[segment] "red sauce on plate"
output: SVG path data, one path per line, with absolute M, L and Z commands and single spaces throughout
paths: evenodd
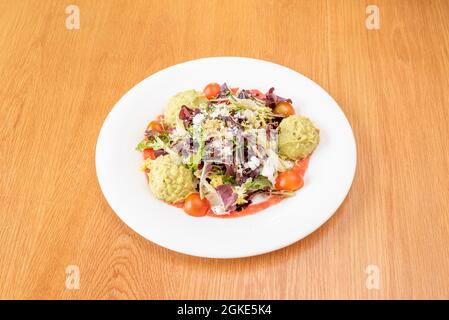
M 184 203 L 183 201 L 179 201 L 181 202 L 173 203 L 167 203 L 178 208 L 183 209 Z
M 308 167 L 311 155 L 308 155 L 307 157 L 301 160 L 296 160 L 294 165 L 293 170 L 298 170 L 296 171 L 300 172 L 301 176 L 304 177 L 304 175 Z
M 276 204 L 285 199 L 285 197 L 276 195 L 271 195 L 269 198 L 264 201 L 254 204 L 250 204 L 249 206 L 244 209 L 240 211 L 232 211 L 228 214 L 222 215 L 216 215 L 210 210 L 208 214 L 207 215 L 212 217 L 219 218 L 234 218 L 243 216 L 253 214 Z

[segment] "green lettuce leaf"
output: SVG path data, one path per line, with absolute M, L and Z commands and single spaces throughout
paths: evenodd
M 271 183 L 268 179 L 267 177 L 259 175 L 253 179 L 246 185 L 245 186 L 247 190 L 265 190 L 273 188 Z

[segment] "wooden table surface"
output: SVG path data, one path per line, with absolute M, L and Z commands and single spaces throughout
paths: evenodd
M 80 9 L 80 29 L 67 30 L 66 23 L 68 1 L 12 1 L 0 0 L 0 117 L 0 298 L 126 299 L 221 298 L 289 299 L 318 298 L 449 298 L 449 19 L 449 1 L 376 0 L 280 1 L 73 1 Z M 137 235 L 114 214 L 104 198 L 97 182 L 94 163 L 97 135 L 105 117 L 120 97 L 139 81 L 158 70 L 180 62 L 208 56 L 245 56 L 268 60 L 291 67 L 317 82 L 333 96 L 347 115 L 357 140 L 358 160 L 356 176 L 350 192 L 342 206 L 324 226 L 302 241 L 272 253 L 245 259 L 221 260 L 196 258 L 166 250 Z M 365 25 L 368 4 L 376 4 L 380 11 L 380 30 L 368 30 Z M 79 267 L 79 289 L 68 283 L 66 269 L 70 264 Z

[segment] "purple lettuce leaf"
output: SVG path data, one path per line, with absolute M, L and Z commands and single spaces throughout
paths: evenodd
M 234 164 L 225 164 L 226 169 L 225 171 L 225 175 L 228 176 L 234 176 L 236 172 L 236 169 Z
M 251 95 L 248 91 L 244 90 L 242 90 L 237 97 L 237 98 L 242 99 L 248 99 L 252 96 Z
M 198 169 L 201 170 L 203 170 L 204 167 L 204 177 L 207 177 L 210 172 L 211 172 L 212 168 L 212 163 L 208 162 L 205 162 L 201 161 L 198 165 Z
M 223 98 L 229 95 L 231 91 L 230 90 L 227 84 L 225 83 L 223 83 L 220 87 L 220 91 L 218 95 L 218 98 Z
M 243 172 L 243 176 L 246 178 L 254 178 L 260 175 L 261 167 L 262 166 L 260 166 L 253 170 L 252 170 L 249 168 L 244 169 Z
M 156 158 L 162 155 L 164 155 L 168 153 L 163 149 L 158 149 L 153 151 L 154 153 L 154 155 Z
M 197 114 L 201 112 L 200 109 L 196 108 L 197 109 L 192 109 L 190 108 L 185 105 L 183 105 L 180 110 L 179 115 L 179 119 L 183 120 L 185 127 L 187 127 L 191 125 L 192 123 L 193 117 Z
M 220 197 L 223 203 L 224 207 L 226 211 L 230 210 L 234 205 L 234 204 L 237 199 L 237 194 L 233 192 L 233 190 L 231 186 L 227 184 L 217 186 L 216 190 Z
M 191 120 L 193 117 L 193 110 L 188 107 L 185 105 L 183 105 L 180 110 L 179 114 L 179 118 L 182 120 Z
M 247 168 L 242 171 L 241 172 L 237 171 L 235 176 L 236 182 L 239 186 L 240 185 L 246 182 L 249 178 L 253 178 L 258 176 L 259 175 L 260 175 L 261 168 L 260 166 L 254 170 L 252 170 L 249 168 Z
M 274 89 L 273 87 L 269 89 L 269 90 L 265 95 L 265 99 L 266 106 L 272 108 L 273 110 L 275 106 L 280 102 L 286 101 L 287 102 L 292 103 L 292 100 L 290 99 L 281 97 L 274 94 Z

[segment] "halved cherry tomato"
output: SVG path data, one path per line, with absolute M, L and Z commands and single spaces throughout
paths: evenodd
M 287 170 L 287 171 L 279 173 L 278 177 L 277 177 L 275 185 L 276 189 L 281 190 L 290 191 L 294 191 L 299 189 L 303 187 L 304 183 L 302 176 L 298 173 L 293 170 Z
M 233 93 L 235 95 L 239 89 L 238 87 L 236 88 L 231 88 L 232 95 Z
M 276 114 L 282 115 L 286 117 L 287 117 L 296 113 L 293 107 L 289 102 L 285 101 L 281 102 L 279 102 L 275 107 L 273 111 Z
M 198 217 L 205 216 L 209 210 L 210 209 L 210 205 L 209 201 L 205 198 L 201 199 L 199 193 L 192 193 L 185 199 L 183 208 L 186 213 L 192 216 Z
M 252 89 L 248 91 L 257 98 L 260 99 L 264 99 L 265 97 L 265 96 L 260 90 L 256 89 Z
M 217 83 L 210 83 L 205 87 L 203 91 L 207 98 L 210 99 L 216 98 L 220 91 L 220 85 Z
M 162 132 L 164 130 L 162 124 L 158 121 L 154 120 L 149 123 L 147 127 L 147 130 L 151 130 L 159 132 Z
M 145 160 L 149 158 L 152 160 L 156 159 L 154 152 L 154 150 L 150 148 L 146 149 L 144 149 L 143 152 L 143 156 L 144 160 Z

